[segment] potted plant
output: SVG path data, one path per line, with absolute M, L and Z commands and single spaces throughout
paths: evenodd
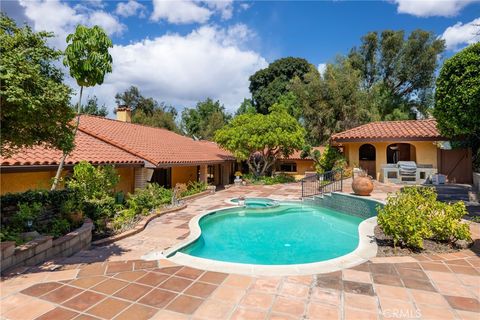
M 365 171 L 360 171 L 358 175 L 353 178 L 352 185 L 352 189 L 354 193 L 354 194 L 362 196 L 369 196 L 373 190 L 374 187 L 372 179 Z
M 242 182 L 242 178 L 241 180 L 242 173 L 240 171 L 236 171 L 235 173 L 235 177 L 236 177 L 234 181 L 235 185 L 240 185 Z

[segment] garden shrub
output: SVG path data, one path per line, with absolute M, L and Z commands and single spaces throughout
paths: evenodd
M 333 170 L 336 164 L 337 163 L 337 167 L 343 163 L 339 162 L 338 164 L 337 161 L 341 160 L 345 160 L 345 159 L 338 149 L 335 148 L 328 145 L 325 148 L 318 161 L 318 166 L 317 170 L 320 174 L 321 173 Z
M 11 227 L 22 232 L 29 230 L 28 224 L 29 222 L 33 224 L 29 227 L 35 227 L 37 220 L 42 212 L 43 208 L 42 204 L 38 202 L 31 203 L 19 203 L 18 206 L 19 210 L 17 212 L 13 217 L 11 223 Z
M 121 210 L 116 213 L 111 222 L 111 227 L 117 232 L 121 232 L 129 228 L 131 224 L 135 221 L 138 216 L 136 210 L 133 208 L 129 208 L 127 209 Z
M 451 204 L 437 202 L 437 206 L 429 218 L 429 224 L 434 235 L 433 237 L 438 240 L 453 242 L 457 240 L 470 240 L 470 230 L 468 224 L 461 222 L 462 217 L 468 214 L 465 204 L 461 201 Z
M 60 218 L 62 219 L 55 219 L 49 224 L 47 229 L 42 232 L 42 233 L 53 236 L 55 238 L 57 238 L 66 234 L 72 230 L 72 226 L 68 220 L 64 218 Z
M 255 184 L 271 185 L 275 184 L 279 184 L 295 182 L 295 178 L 292 176 L 284 174 L 278 174 L 274 176 L 260 176 L 256 177 L 252 174 L 244 174 L 244 179 L 250 183 Z
M 440 202 L 436 200 L 437 196 L 435 189 L 428 187 L 405 187 L 401 191 L 389 196 L 386 205 L 378 208 L 378 223 L 385 235 L 393 237 L 394 246 L 403 245 L 414 248 L 423 248 L 423 239 L 431 239 L 441 241 L 447 241 L 466 240 L 470 239 L 470 232 L 467 224 L 461 222 L 461 218 L 466 213 L 465 206 L 461 203 L 449 204 Z
M 129 208 L 131 208 L 137 213 L 148 214 L 152 210 L 160 207 L 171 202 L 173 194 L 172 190 L 162 187 L 155 183 L 150 183 L 143 189 L 136 189 L 134 194 L 130 194 L 127 201 Z
M 196 194 L 202 192 L 206 190 L 208 186 L 207 183 L 198 181 L 190 181 L 186 186 L 186 190 L 185 190 L 179 194 L 181 194 L 181 197 L 184 197 Z
M 96 167 L 86 161 L 82 161 L 74 167 L 73 174 L 71 178 L 67 180 L 66 185 L 75 195 L 76 199 L 81 206 L 85 215 L 92 219 L 98 232 L 104 230 L 108 219 L 112 217 L 118 207 L 115 196 L 114 189 L 119 181 L 119 176 L 113 166 L 109 165 Z
M 74 166 L 73 174 L 71 178 L 67 180 L 66 184 L 69 189 L 75 192 L 77 196 L 84 200 L 99 199 L 106 195 L 114 196 L 114 187 L 119 183 L 119 176 L 112 165 L 99 166 L 96 167 L 85 161 L 83 161 Z

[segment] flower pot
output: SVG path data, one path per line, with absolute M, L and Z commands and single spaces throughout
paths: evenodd
M 373 190 L 374 187 L 373 182 L 371 178 L 367 176 L 358 176 L 353 179 L 352 183 L 352 187 L 353 191 L 356 195 L 365 196 L 369 196 Z

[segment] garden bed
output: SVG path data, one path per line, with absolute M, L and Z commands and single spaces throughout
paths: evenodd
M 65 235 L 55 239 L 51 236 L 41 236 L 22 245 L 16 246 L 14 241 L 1 242 L 1 257 L 0 272 L 13 267 L 26 265 L 31 266 L 39 264 L 55 256 L 70 256 L 82 250 L 90 247 L 92 236 L 93 223 L 87 218 L 82 226 L 75 230 Z
M 457 252 L 463 249 L 451 243 L 447 242 L 442 242 L 426 239 L 423 241 L 424 249 L 414 249 L 406 247 L 402 247 L 398 246 L 394 249 L 393 242 L 391 237 L 385 235 L 381 228 L 377 225 L 374 231 L 375 239 L 378 247 L 377 254 L 378 257 L 400 256 L 404 256 L 418 254 L 427 254 L 450 253 Z

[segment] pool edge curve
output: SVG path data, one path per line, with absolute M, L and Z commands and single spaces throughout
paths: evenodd
M 357 247 L 351 252 L 342 256 L 323 261 L 300 264 L 278 265 L 267 265 L 251 264 L 228 262 L 210 259 L 202 258 L 186 254 L 177 251 L 189 245 L 198 239 L 201 234 L 201 229 L 199 223 L 202 218 L 220 210 L 216 209 L 195 216 L 189 222 L 190 235 L 181 242 L 162 252 L 161 255 L 165 259 L 178 264 L 194 268 L 217 272 L 223 272 L 255 276 L 284 276 L 307 275 L 332 272 L 355 266 L 368 261 L 371 258 L 375 257 L 377 253 L 377 246 L 374 237 L 374 229 L 377 224 L 377 218 L 376 216 L 365 219 L 358 225 L 359 238 Z M 159 255 L 150 253 L 141 258 L 146 258 Z M 382 200 L 368 199 L 369 200 L 383 204 Z M 356 197 L 355 196 L 341 192 L 335 192 L 339 194 Z M 169 257 L 172 253 L 176 253 L 173 256 Z M 287 200 L 293 202 L 297 201 Z

